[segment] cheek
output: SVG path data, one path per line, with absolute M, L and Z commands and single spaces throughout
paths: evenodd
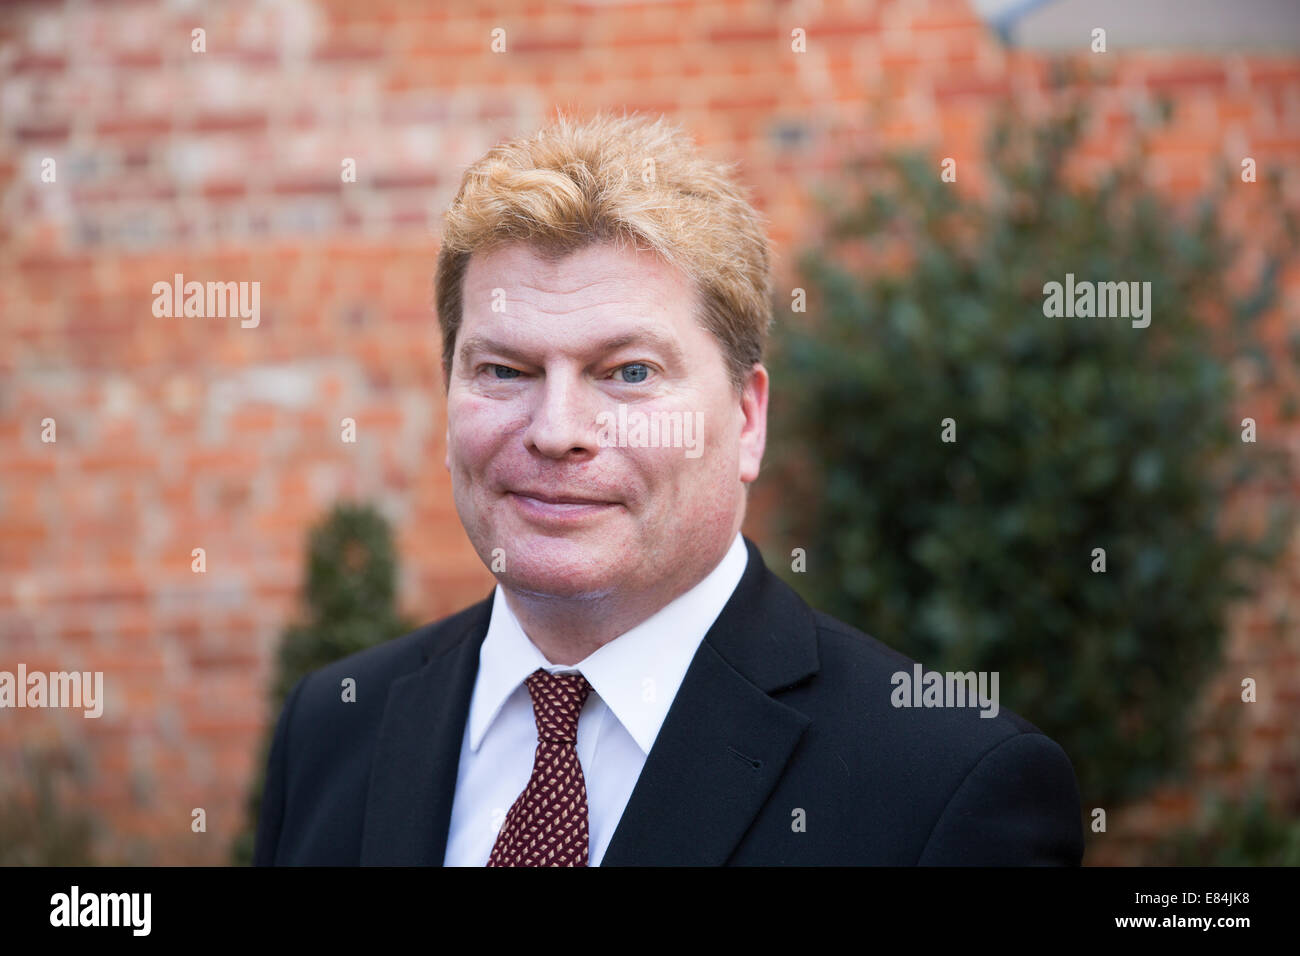
M 732 495 L 739 483 L 739 427 L 734 420 L 721 413 L 714 418 L 715 427 L 704 431 L 701 457 L 689 463 L 690 469 L 687 473 L 687 493 L 701 499 L 708 498 L 709 502 L 704 506 L 711 508 L 728 506 Z
M 673 508 L 673 502 L 698 502 L 704 499 L 718 499 L 719 494 L 732 491 L 739 482 L 739 439 L 741 423 L 729 406 L 722 406 L 712 411 L 706 410 L 695 437 L 697 457 L 688 457 L 686 448 L 654 448 L 638 449 L 635 467 L 650 486 L 665 492 L 660 502 L 666 507 Z
M 658 449 L 656 455 L 646 454 L 637 461 L 636 468 L 647 488 L 647 497 L 656 510 L 674 515 L 689 524 L 693 514 L 711 510 L 719 499 L 720 493 L 730 486 L 727 476 L 729 468 L 734 470 L 735 465 L 724 460 L 726 449 L 707 442 L 702 445 L 703 454 L 697 458 L 687 458 L 682 449 Z
M 470 399 L 459 401 L 449 409 L 449 419 L 451 423 L 449 431 L 450 451 L 453 464 L 469 470 L 474 470 L 488 461 L 500 445 L 507 430 L 500 408 L 494 403 Z

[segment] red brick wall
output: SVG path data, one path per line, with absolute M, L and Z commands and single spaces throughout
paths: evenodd
M 235 2 L 191 14 L 165 3 L 11 4 L 0 12 L 0 647 L 0 668 L 105 670 L 107 709 L 99 721 L 52 710 L 0 712 L 0 774 L 13 774 L 20 745 L 61 742 L 79 756 L 82 783 L 69 798 L 97 814 L 104 860 L 221 863 L 238 828 L 267 713 L 265 689 L 279 632 L 295 611 L 306 529 L 340 495 L 376 501 L 398 528 L 403 610 L 425 621 L 484 596 L 492 583 L 459 528 L 443 463 L 443 404 L 431 283 L 438 221 L 465 167 L 498 139 L 539 127 L 561 106 L 582 113 L 606 106 L 669 113 L 715 154 L 734 159 L 772 225 L 781 288 L 790 286 L 794 252 L 817 233 L 811 189 L 849 153 L 918 143 L 959 161 L 961 189 L 979 187 L 980 139 L 994 104 L 1010 93 L 1043 103 L 1047 59 L 1002 48 L 962 0 L 796 3 L 454 3 L 293 1 L 275 5 Z M 1286 175 L 1288 203 L 1300 207 L 1300 59 L 1085 52 L 1076 58 L 1098 72 L 1095 128 L 1080 169 L 1102 166 L 1133 140 L 1132 109 L 1157 93 L 1174 98 L 1175 125 L 1154 143 L 1152 181 L 1181 197 L 1203 186 L 1221 159 L 1235 168 L 1244 154 Z M 1116 861 L 1185 812 L 1198 788 L 1264 773 L 1279 793 L 1298 799 L 1296 633 L 1278 642 L 1269 627 L 1282 610 L 1300 620 L 1300 553 L 1261 600 L 1243 608 L 1233 628 L 1225 677 L 1206 699 L 1206 733 L 1219 726 L 1213 706 L 1247 673 L 1288 674 L 1289 689 L 1246 712 L 1235 764 L 1204 758 L 1197 778 L 1111 820 L 1111 830 L 1132 836 L 1089 858 Z M 261 325 L 244 330 L 237 319 L 153 317 L 151 286 L 180 272 L 188 279 L 261 281 Z M 1245 192 L 1226 214 L 1246 236 L 1270 225 L 1271 211 Z M 1300 329 L 1300 273 L 1292 266 L 1274 329 Z M 760 488 L 748 530 L 758 538 L 774 490 Z M 208 833 L 190 833 L 190 808 L 207 809 Z M 339 420 L 356 418 L 359 442 L 340 443 Z M 507 29 L 507 53 L 490 53 L 491 29 Z M 193 547 L 206 548 L 207 574 L 190 572 Z M 343 157 L 356 159 L 357 183 L 339 182 Z M 808 53 L 791 53 L 790 30 L 806 30 Z M 39 440 L 44 417 L 57 420 L 57 444 Z M 57 182 L 40 181 L 43 158 L 57 161 Z M 206 30 L 206 53 L 191 52 L 192 28 Z

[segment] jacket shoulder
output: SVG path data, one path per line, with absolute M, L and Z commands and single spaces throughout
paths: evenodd
M 812 721 L 792 768 L 791 806 L 809 798 L 794 792 L 815 782 L 825 793 L 821 810 L 832 822 L 836 840 L 823 847 L 810 839 L 783 849 L 783 859 L 795 860 L 886 863 L 891 865 L 1047 863 L 1077 865 L 1083 850 L 1078 788 L 1071 762 L 1059 745 L 1028 720 L 996 703 L 999 696 L 993 673 L 969 674 L 978 693 L 974 703 L 954 691 L 962 675 L 944 675 L 944 693 L 937 704 L 913 692 L 918 672 L 929 673 L 920 663 L 871 635 L 824 612 L 813 610 L 819 668 L 809 679 L 778 694 L 782 702 L 808 715 Z M 789 828 L 787 818 L 773 833 Z
M 892 693 L 896 688 L 893 676 L 902 672 L 910 680 L 918 662 L 873 636 L 825 612 L 813 610 L 818 634 L 818 644 L 823 667 L 848 668 L 866 680 L 868 687 L 888 687 Z M 999 706 L 995 717 L 978 721 L 998 732 L 994 735 L 1000 739 L 1015 733 L 1043 733 L 1038 727 L 1018 714 Z

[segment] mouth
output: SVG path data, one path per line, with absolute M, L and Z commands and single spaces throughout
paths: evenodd
M 506 496 L 518 511 L 527 518 L 540 523 L 559 524 L 581 522 L 605 513 L 618 506 L 616 502 L 565 495 L 552 495 L 539 492 L 509 491 Z

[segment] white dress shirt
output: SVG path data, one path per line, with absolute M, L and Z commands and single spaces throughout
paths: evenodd
M 576 745 L 587 789 L 590 867 L 600 864 L 680 684 L 702 640 L 731 596 L 744 573 L 749 555 L 740 532 L 722 560 L 703 580 L 649 618 L 573 665 L 552 665 L 526 635 L 497 585 L 464 733 L 444 862 L 446 866 L 485 866 L 505 816 L 531 777 L 538 738 L 531 698 L 524 680 L 539 667 L 553 673 L 581 673 L 593 688 L 579 716 Z

